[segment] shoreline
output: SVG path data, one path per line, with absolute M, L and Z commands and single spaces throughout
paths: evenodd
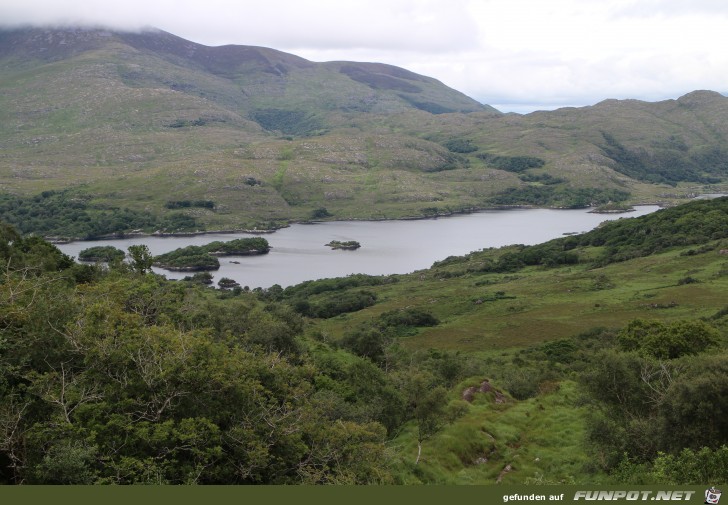
M 136 230 L 126 233 L 111 234 L 89 239 L 50 237 L 43 238 L 51 244 L 65 244 L 83 242 L 92 242 L 104 240 L 122 240 L 132 238 L 141 238 L 145 237 L 154 238 L 193 237 L 197 236 L 221 234 L 236 234 L 243 233 L 253 235 L 261 235 L 272 234 L 279 230 L 287 228 L 293 225 L 313 225 L 330 222 L 372 222 L 432 220 L 482 212 L 524 209 L 570 210 L 589 209 L 587 213 L 602 214 L 626 214 L 636 211 L 634 207 L 646 205 L 656 205 L 660 207 L 665 207 L 664 201 L 654 203 L 635 203 L 628 209 L 607 210 L 599 211 L 597 207 L 570 208 L 564 207 L 544 207 L 525 205 L 505 205 L 494 207 L 476 207 L 424 216 L 409 216 L 393 218 L 357 218 L 322 220 L 293 221 L 274 229 L 259 230 L 255 229 L 232 229 L 188 232 L 172 232 L 168 233 L 158 232 L 146 233 Z

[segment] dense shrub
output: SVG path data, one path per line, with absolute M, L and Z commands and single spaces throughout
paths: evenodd
M 172 201 L 167 201 L 164 206 L 169 209 L 174 209 L 196 207 L 210 209 L 215 209 L 215 202 L 208 200 L 176 200 Z
M 378 319 L 377 325 L 383 328 L 400 326 L 419 327 L 435 326 L 439 324 L 439 320 L 430 313 L 418 308 L 404 308 L 406 309 L 388 311 L 381 314 Z
M 492 203 L 498 205 L 523 205 L 548 206 L 567 208 L 583 208 L 605 204 L 611 202 L 620 202 L 629 198 L 629 192 L 613 189 L 590 188 L 553 187 L 549 185 L 545 186 L 528 186 L 517 188 L 509 188 L 490 199 Z
M 635 319 L 628 324 L 617 336 L 617 340 L 621 348 L 626 351 L 636 351 L 658 359 L 674 359 L 686 355 L 695 355 L 716 344 L 719 340 L 720 336 L 717 330 L 703 321 L 695 320 L 685 320 L 668 323 Z
M 304 310 L 303 314 L 311 317 L 322 318 L 330 318 L 345 313 L 357 311 L 370 306 L 376 302 L 377 297 L 375 293 L 367 290 L 356 290 L 349 291 L 318 300 L 310 304 Z
M 91 202 L 91 197 L 81 192 L 66 191 L 46 191 L 38 195 L 25 197 L 0 192 L 0 219 L 14 226 L 23 234 L 33 233 L 44 236 L 51 236 L 92 240 L 107 236 L 121 236 L 128 231 L 140 229 L 150 231 L 162 230 L 168 232 L 194 230 L 200 228 L 193 217 L 181 214 L 174 214 L 167 216 L 156 216 L 150 213 Z
M 673 140 L 658 146 L 653 152 L 649 152 L 643 148 L 629 149 L 622 144 L 612 135 L 606 132 L 602 132 L 605 143 L 601 148 L 605 155 L 614 161 L 614 169 L 634 179 L 652 183 L 663 183 L 673 185 L 685 181 L 712 184 L 719 182 L 726 173 L 728 154 L 724 148 L 710 148 L 698 150 L 692 153 L 687 152 L 687 146 L 682 142 Z
M 481 153 L 476 156 L 481 159 L 494 168 L 511 172 L 522 172 L 531 168 L 539 168 L 545 166 L 545 161 L 540 158 L 529 156 L 499 156 L 488 153 Z
M 465 154 L 477 151 L 478 147 L 469 139 L 452 139 L 445 142 L 444 145 L 450 152 Z

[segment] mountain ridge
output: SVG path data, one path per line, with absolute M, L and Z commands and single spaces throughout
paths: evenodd
M 33 29 L 0 30 L 0 190 L 22 198 L 46 191 L 68 190 L 90 205 L 118 207 L 151 214 L 169 223 L 168 215 L 183 213 L 193 230 L 266 228 L 323 215 L 331 219 L 385 219 L 434 216 L 506 205 L 565 207 L 644 202 L 671 204 L 697 192 L 723 192 L 728 174 L 728 99 L 716 92 L 698 91 L 667 101 L 606 100 L 592 106 L 536 112 L 527 115 L 505 114 L 478 103 L 434 79 L 383 63 L 338 61 L 317 63 L 273 49 L 248 46 L 206 47 L 162 31 L 131 32 L 79 29 Z M 169 210 L 167 201 L 214 201 L 210 208 Z
M 87 52 L 102 50 L 112 44 L 123 44 L 141 53 L 151 53 L 165 58 L 169 63 L 187 65 L 191 62 L 216 76 L 232 79 L 240 78 L 246 73 L 257 71 L 277 77 L 285 77 L 290 73 L 299 70 L 327 67 L 333 67 L 342 74 L 375 89 L 393 89 L 409 93 L 422 93 L 422 89 L 405 83 L 412 81 L 446 87 L 437 80 L 394 66 L 380 63 L 338 62 L 316 63 L 292 54 L 266 47 L 239 45 L 207 46 L 193 42 L 155 28 L 151 28 L 136 32 L 104 29 L 73 28 L 58 29 L 24 28 L 0 30 L 0 58 L 11 56 L 33 57 L 43 61 L 57 61 L 67 59 Z M 466 112 L 490 109 L 458 91 L 447 88 L 460 107 L 447 110 Z

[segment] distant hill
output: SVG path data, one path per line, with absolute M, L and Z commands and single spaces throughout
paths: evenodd
M 578 206 L 651 201 L 680 201 L 692 193 L 720 189 L 728 174 L 728 99 L 717 93 L 702 91 L 659 103 L 607 100 L 594 106 L 520 115 L 500 113 L 431 78 L 382 63 L 335 62 L 317 63 L 273 49 L 249 46 L 206 47 L 158 30 L 130 33 L 103 30 L 26 28 L 0 31 L 0 201 L 7 208 L 34 208 L 30 198 L 44 191 L 63 191 L 63 205 L 83 205 L 93 216 L 123 210 L 147 227 L 169 230 L 265 228 L 296 220 L 431 216 L 500 205 Z M 205 206 L 176 205 L 172 202 L 207 202 Z
M 22 29 L 0 32 L 0 54 L 5 72 L 22 71 L 62 63 L 85 66 L 101 65 L 94 74 L 67 76 L 82 85 L 84 78 L 105 78 L 132 88 L 154 88 L 178 94 L 194 100 L 204 99 L 233 113 L 260 123 L 263 128 L 290 130 L 286 133 L 310 133 L 310 126 L 316 122 L 321 129 L 329 128 L 332 112 L 372 112 L 395 113 L 414 108 L 436 113 L 493 110 L 435 80 L 394 66 L 374 63 L 338 62 L 316 63 L 276 50 L 262 47 L 231 45 L 216 47 L 204 46 L 156 29 L 137 33 L 108 31 L 99 29 Z

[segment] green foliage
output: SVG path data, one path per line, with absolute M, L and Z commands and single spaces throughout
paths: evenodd
M 665 361 L 658 361 L 651 357 L 643 357 L 635 353 L 604 351 L 594 357 L 591 367 L 582 373 L 581 382 L 595 407 L 590 420 L 589 439 L 594 451 L 604 468 L 617 471 L 625 456 L 635 464 L 651 463 L 662 453 L 676 455 L 686 448 L 697 450 L 703 447 L 717 448 L 728 442 L 728 430 L 723 413 L 728 407 L 725 400 L 728 389 L 728 356 L 724 353 L 708 355 L 704 354 Z
M 218 282 L 218 286 L 223 289 L 231 289 L 237 287 L 239 287 L 239 283 L 233 279 L 228 278 L 226 277 L 222 277 Z
M 150 271 L 155 259 L 146 245 L 140 244 L 142 245 L 131 245 L 128 249 L 128 255 L 131 261 L 132 268 L 139 274 L 144 274 Z
M 78 259 L 82 261 L 97 262 L 103 262 L 110 263 L 116 261 L 122 261 L 125 257 L 125 253 L 121 250 L 112 246 L 94 246 L 80 251 Z
M 195 229 L 199 227 L 193 217 L 180 215 L 160 218 L 148 213 L 101 204 L 90 203 L 90 198 L 82 193 L 69 191 L 47 191 L 35 196 L 23 197 L 0 192 L 0 219 L 14 226 L 22 233 L 33 233 L 45 236 L 54 236 L 92 240 L 107 236 L 123 236 L 124 233 L 134 229 L 177 231 Z
M 541 174 L 522 173 L 517 177 L 524 182 L 531 183 L 537 183 L 545 185 L 554 185 L 568 182 L 563 178 L 553 176 L 547 173 Z
M 522 441 L 520 466 L 528 464 L 539 441 L 554 434 L 511 422 L 517 414 L 537 426 L 542 420 L 537 404 L 564 385 L 558 381 L 579 376 L 590 417 L 588 445 L 595 470 L 610 470 L 620 480 L 630 472 L 644 483 L 670 474 L 683 450 L 718 452 L 725 439 L 726 355 L 720 350 L 689 354 L 701 348 L 689 339 L 702 334 L 702 322 L 686 321 L 662 323 L 668 338 L 641 339 L 631 352 L 612 331 L 596 331 L 573 338 L 561 338 L 515 353 L 487 353 L 486 362 L 474 354 L 404 349 L 419 339 L 391 339 L 400 328 L 410 331 L 434 315 L 416 310 L 386 310 L 404 305 L 395 297 L 401 291 L 422 307 L 429 294 L 392 283 L 395 278 L 363 276 L 317 281 L 285 289 L 278 286 L 252 293 L 203 289 L 190 283 L 168 283 L 154 275 L 136 276 L 122 270 L 91 273 L 83 285 L 74 287 L 73 268 L 32 277 L 15 271 L 0 287 L 2 298 L 0 352 L 0 421 L 7 422 L 22 412 L 20 429 L 13 434 L 0 431 L 0 462 L 7 467 L 0 480 L 22 479 L 30 483 L 354 483 L 391 482 L 388 465 L 394 450 L 412 466 L 418 442 L 423 451 L 419 465 L 407 475 L 425 482 L 444 482 L 453 475 L 434 476 L 430 465 L 439 450 L 443 459 L 462 456 L 467 473 L 479 470 L 471 463 L 491 450 L 481 431 L 487 429 L 503 458 Z M 454 289 L 493 285 L 483 297 L 506 306 L 506 290 L 525 299 L 521 286 L 538 268 L 515 275 L 488 275 L 483 273 L 592 260 L 593 251 L 579 249 L 580 235 L 529 248 L 521 246 L 486 253 L 448 261 L 441 269 L 469 269 L 468 280 L 438 283 L 444 299 Z M 482 399 L 470 404 L 451 400 L 462 392 L 446 390 L 471 377 L 486 377 L 509 394 L 506 403 L 487 410 L 513 416 L 497 421 L 479 419 L 472 429 L 486 443 L 460 438 L 468 424 L 487 413 Z M 688 256 L 670 255 L 654 259 L 681 262 L 665 289 L 705 289 L 718 280 L 704 253 Z M 326 306 L 330 302 L 368 291 L 377 295 L 387 308 L 334 320 L 305 322 L 300 316 Z M 573 275 L 557 271 L 561 297 L 576 284 L 588 294 L 595 284 L 613 286 L 597 294 L 609 298 L 616 286 L 621 290 L 625 273 L 615 268 L 594 273 L 575 266 Z M 25 266 L 42 264 L 55 248 L 16 249 L 20 237 L 9 228 L 0 246 Z M 470 303 L 483 289 L 471 289 L 463 299 L 452 299 L 467 314 L 485 309 Z M 454 331 L 465 329 L 447 302 L 436 307 Z M 686 272 L 700 272 L 700 285 L 680 287 L 674 284 Z M 304 327 L 321 336 L 314 342 L 301 338 Z M 716 207 L 702 208 L 707 219 L 717 218 Z M 386 452 L 384 438 L 402 435 Z
M 674 142 L 661 145 L 662 149 L 650 153 L 643 148 L 637 149 L 628 149 L 623 145 L 612 135 L 606 132 L 601 132 L 606 143 L 601 147 L 605 155 L 615 162 L 617 171 L 635 179 L 652 183 L 663 183 L 673 185 L 685 181 L 709 184 L 720 182 L 720 178 L 705 174 L 711 172 L 716 175 L 720 174 L 724 175 L 726 168 L 726 152 L 724 148 L 713 148 L 706 151 L 699 151 L 692 154 L 686 152 L 687 146 L 680 142 Z
M 728 237 L 728 197 L 710 200 L 699 200 L 676 207 L 663 209 L 651 214 L 632 219 L 623 219 L 606 222 L 597 228 L 586 233 L 557 239 L 531 246 L 514 246 L 494 259 L 490 258 L 483 260 L 478 267 L 469 266 L 467 272 L 515 272 L 527 266 L 538 266 L 551 267 L 576 264 L 586 260 L 579 252 L 579 247 L 601 247 L 599 256 L 587 258 L 588 262 L 601 266 L 661 252 L 677 246 L 698 245 Z M 462 257 L 450 257 L 433 264 L 433 268 L 468 263 L 472 255 Z M 696 281 L 686 278 L 678 281 L 679 285 L 690 284 Z M 604 289 L 603 283 L 597 282 L 596 289 Z M 714 246 L 707 246 L 701 252 L 713 250 Z M 685 255 L 699 254 L 694 250 Z M 453 275 L 449 271 L 438 275 Z
M 708 483 L 728 482 L 728 446 L 724 445 L 714 449 L 706 447 L 696 450 L 685 448 L 677 454 L 671 454 L 659 453 L 653 462 L 652 469 L 649 475 L 649 482 L 670 485 L 704 485 Z
M 214 241 L 200 247 L 205 251 L 215 256 L 248 255 L 264 254 L 269 252 L 270 246 L 267 240 L 261 237 L 250 237 L 231 240 L 226 242 L 218 241 Z
M 728 379 L 728 354 L 723 353 L 706 353 L 688 358 L 685 363 L 686 371 L 671 386 L 660 410 L 660 419 L 663 432 L 662 449 L 674 454 L 686 447 L 697 450 L 703 447 L 717 448 L 728 443 Z
M 574 341 L 569 339 L 561 339 L 549 342 L 543 345 L 542 349 L 549 361 L 557 363 L 571 363 L 576 359 L 575 354 L 578 348 Z
M 208 123 L 205 119 L 200 118 L 193 120 L 178 119 L 174 121 L 167 125 L 168 127 L 173 128 L 195 127 L 199 126 L 203 126 Z
M 381 331 L 385 331 L 392 335 L 401 335 L 407 333 L 417 327 L 429 327 L 439 325 L 439 320 L 430 313 L 418 308 L 410 307 L 403 309 L 384 312 L 378 318 L 376 325 Z
M 699 200 L 676 207 L 663 209 L 649 215 L 633 219 L 611 221 L 587 233 L 562 240 L 571 247 L 584 246 L 593 246 L 604 247 L 604 254 L 598 261 L 603 264 L 644 256 L 666 250 L 672 247 L 706 243 L 712 240 L 717 240 L 728 236 L 728 198 L 720 198 L 712 200 Z
M 323 219 L 329 217 L 333 216 L 332 215 L 325 207 L 319 207 L 321 208 L 314 209 L 311 213 L 311 219 Z
M 199 284 L 205 285 L 209 285 L 213 283 L 213 275 L 206 271 L 198 272 L 190 276 L 185 277 L 183 280 Z
M 181 213 L 173 213 L 162 216 L 159 221 L 157 231 L 173 232 L 176 231 L 199 231 L 200 229 L 195 218 L 189 215 Z
M 659 359 L 674 359 L 686 355 L 695 355 L 718 343 L 720 336 L 717 330 L 706 323 L 698 320 L 687 320 L 665 323 L 658 321 L 648 321 L 640 319 L 634 319 L 617 336 L 618 343 L 624 351 L 635 351 Z
M 545 161 L 541 158 L 529 156 L 499 156 L 488 153 L 481 153 L 476 156 L 484 161 L 485 161 L 488 166 L 502 170 L 519 173 L 532 168 L 540 168 L 545 165 Z
M 156 256 L 153 261 L 154 265 L 163 268 L 171 270 L 217 270 L 220 266 L 219 260 L 208 253 L 207 249 L 202 246 L 188 246 L 183 248 L 179 248 L 173 251 Z
M 498 205 L 523 205 L 548 206 L 566 208 L 583 208 L 605 204 L 609 202 L 622 202 L 631 196 L 626 191 L 614 189 L 588 188 L 554 187 L 550 186 L 529 186 L 518 188 L 509 188 L 490 199 L 492 203 Z
M 0 260 L 5 267 L 16 269 L 29 269 L 37 273 L 63 271 L 73 266 L 73 259 L 63 253 L 54 246 L 36 236 L 23 237 L 12 227 L 0 221 Z
M 450 152 L 465 154 L 477 151 L 478 147 L 469 139 L 452 139 L 447 141 L 443 144 Z
M 503 253 L 494 261 L 489 259 L 483 262 L 477 267 L 470 267 L 468 271 L 482 272 L 514 272 L 528 266 L 541 266 L 549 268 L 565 265 L 574 265 L 579 263 L 580 259 L 579 254 L 573 251 L 569 242 L 562 239 L 558 239 L 532 246 L 517 245 L 511 247 L 509 251 Z M 493 294 L 479 295 L 475 300 L 486 301 L 514 298 L 502 292 L 497 292 Z M 461 263 L 457 258 L 450 258 L 436 263 L 432 267 L 437 267 Z
M 221 266 L 216 256 L 245 255 L 266 254 L 270 249 L 270 245 L 266 239 L 259 237 L 243 238 L 225 242 L 219 241 L 214 241 L 202 246 L 189 246 L 181 248 L 154 257 L 154 265 L 171 270 L 217 270 Z
M 377 296 L 373 291 L 353 288 L 376 286 L 397 282 L 396 276 L 373 276 L 362 274 L 353 274 L 346 277 L 308 281 L 283 289 L 274 286 L 266 290 L 259 290 L 259 296 L 264 299 L 284 301 L 302 315 L 319 318 L 331 318 L 337 315 L 360 310 L 376 303 Z
M 369 286 L 377 286 L 399 282 L 397 276 L 375 276 L 364 274 L 353 274 L 345 277 L 334 278 L 306 281 L 296 285 L 288 287 L 283 291 L 282 296 L 289 300 L 299 298 L 309 298 L 315 295 L 326 293 L 343 291 L 348 289 Z
M 196 207 L 210 209 L 215 209 L 215 202 L 208 200 L 175 200 L 171 201 L 167 201 L 164 206 L 169 209 L 175 209 Z
M 348 333 L 344 335 L 340 342 L 341 347 L 361 357 L 367 358 L 378 364 L 383 363 L 386 347 L 389 343 L 389 339 L 385 336 L 383 332 L 377 329 L 369 327 L 365 327 Z
M 500 381 L 506 391 L 514 398 L 518 400 L 524 400 L 536 397 L 540 392 L 539 388 L 540 384 L 546 376 L 545 369 L 538 367 L 526 368 L 514 363 L 514 366 L 501 372 L 500 377 Z
M 31 257 L 13 249 L 24 240 L 7 228 L 3 251 L 39 274 L 30 277 L 25 270 L 8 270 L 0 287 L 0 327 L 0 455 L 2 483 L 57 484 L 355 484 L 391 482 L 385 456 L 386 425 L 393 429 L 403 423 L 403 404 L 389 379 L 376 367 L 360 360 L 335 371 L 311 357 L 298 357 L 304 349 L 296 343 L 304 325 L 288 306 L 262 303 L 243 293 L 233 299 L 215 298 L 215 292 L 186 283 L 172 283 L 153 275 L 138 276 L 122 269 L 110 271 L 88 283 L 75 286 L 56 272 L 44 273 L 35 266 L 49 262 L 30 250 Z M 318 357 L 333 355 L 328 351 L 320 351 Z M 43 253 L 53 257 L 52 246 Z M 322 401 L 327 391 L 332 402 Z
M 296 310 L 300 311 L 303 315 L 316 318 L 331 318 L 344 313 L 353 312 L 360 310 L 375 304 L 377 296 L 374 292 L 366 290 L 353 290 L 322 298 L 307 305 L 299 303 L 295 305 Z

